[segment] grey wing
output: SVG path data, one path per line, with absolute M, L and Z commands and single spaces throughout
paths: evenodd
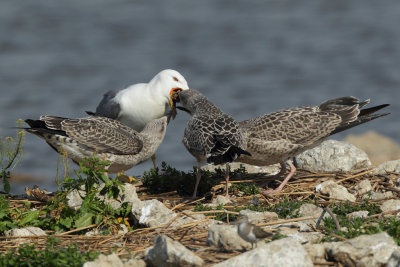
M 288 141 L 294 144 L 301 144 L 305 146 L 309 145 L 321 139 L 326 137 L 341 123 L 341 119 L 339 115 L 332 113 L 319 111 L 317 107 L 300 107 L 291 109 L 284 110 L 260 116 L 256 118 L 241 122 L 240 124 L 248 134 L 248 137 L 255 137 L 271 141 L 284 140 Z
M 118 119 L 121 108 L 118 102 L 116 102 L 115 98 L 116 94 L 121 90 L 112 90 L 106 93 L 105 93 L 101 101 L 97 107 L 96 110 L 95 115 L 98 116 L 106 117 L 114 119 Z
M 122 124 L 116 121 L 105 119 L 107 118 L 91 117 L 93 118 L 71 119 L 67 119 L 61 122 L 62 128 L 68 136 L 80 143 L 85 145 L 95 150 L 100 153 L 129 154 L 137 154 L 142 150 L 143 142 L 139 134 L 132 134 L 132 131 L 127 131 L 124 127 L 120 127 Z

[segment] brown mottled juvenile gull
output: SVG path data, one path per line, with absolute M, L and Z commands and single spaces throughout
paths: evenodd
M 41 116 L 39 120 L 26 119 L 26 123 L 31 127 L 25 130 L 42 138 L 54 149 L 61 154 L 65 155 L 77 163 L 81 161 L 85 158 L 89 158 L 95 155 L 102 160 L 107 160 L 112 163 L 108 168 L 108 172 L 115 173 L 127 170 L 151 157 L 164 139 L 167 125 L 167 116 L 150 121 L 140 133 L 117 121 L 109 118 L 95 116 L 86 118 L 72 119 L 53 116 Z
M 177 107 L 187 112 L 192 116 L 187 125 L 184 132 L 183 143 L 187 150 L 197 159 L 198 167 L 197 175 L 193 198 L 196 198 L 198 184 L 201 178 L 200 166 L 206 161 L 209 163 L 218 164 L 226 163 L 226 196 L 228 196 L 229 166 L 228 163 L 233 161 L 240 155 L 245 154 L 250 156 L 250 153 L 246 152 L 246 146 L 238 123 L 230 116 L 226 114 L 214 104 L 209 101 L 206 97 L 196 90 L 191 89 L 178 92 L 176 101 L 180 103 L 183 107 Z
M 240 122 L 240 126 L 244 134 L 247 146 L 247 150 L 253 156 L 242 155 L 235 161 L 261 166 L 266 166 L 277 163 L 280 163 L 282 167 L 281 171 L 278 175 L 284 173 L 286 167 L 285 162 L 306 150 L 316 147 L 325 139 L 329 136 L 355 126 L 389 114 L 390 113 L 378 114 L 372 114 L 390 104 L 386 104 L 364 109 L 359 109 L 370 103 L 369 99 L 361 102 L 355 97 L 347 96 L 326 101 L 318 106 L 313 106 L 297 107 L 268 114 Z M 296 170 L 293 164 L 289 160 L 290 172 L 277 189 L 263 192 L 267 195 L 280 192 L 284 186 L 294 174 Z

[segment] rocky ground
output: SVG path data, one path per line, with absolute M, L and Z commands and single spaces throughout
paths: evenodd
M 279 165 L 264 168 L 244 165 L 246 172 L 231 178 L 230 199 L 223 197 L 223 178 L 202 198 L 195 200 L 181 196 L 175 191 L 149 195 L 148 188 L 141 184 L 125 184 L 125 191 L 120 193 L 117 201 L 106 200 L 117 210 L 123 201 L 131 204 L 131 215 L 136 228 L 129 231 L 123 223 L 115 234 L 106 234 L 94 224 L 66 232 L 56 233 L 35 227 L 8 230 L 0 240 L 0 253 L 26 242 L 37 242 L 37 248 L 45 247 L 47 235 L 56 236 L 63 244 L 78 243 L 81 250 L 95 250 L 103 253 L 95 261 L 87 262 L 83 266 L 279 266 L 400 266 L 400 223 L 397 225 L 400 208 L 400 160 L 384 161 L 378 166 L 373 167 L 368 155 L 362 150 L 347 143 L 330 140 L 317 147 L 298 156 L 296 160 L 299 171 L 280 194 L 268 197 L 264 195 L 258 185 L 270 180 L 269 186 L 275 187 L 277 182 L 274 176 L 279 170 Z M 230 223 L 240 214 L 246 214 L 251 221 L 271 233 L 272 238 L 260 241 L 255 248 L 238 236 L 236 226 Z M 72 191 L 68 196 L 68 205 L 78 211 L 84 198 L 82 192 Z M 30 200 L 14 200 L 15 205 Z M 240 164 L 232 164 L 232 169 L 239 168 Z M 213 170 L 214 166 L 205 166 L 205 169 Z

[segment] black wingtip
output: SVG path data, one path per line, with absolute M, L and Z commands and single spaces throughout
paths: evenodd
M 96 116 L 96 114 L 94 112 L 90 111 L 85 111 L 88 115 L 92 116 Z
M 241 155 L 243 154 L 246 155 L 251 156 L 251 153 L 240 148 L 235 146 L 231 146 L 223 155 L 213 155 L 207 158 L 207 162 L 215 165 L 233 162 L 233 161 Z

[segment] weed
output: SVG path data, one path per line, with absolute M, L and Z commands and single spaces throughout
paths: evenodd
M 47 245 L 45 249 L 41 250 L 37 250 L 34 244 L 25 244 L 14 250 L 9 250 L 1 256 L 0 254 L 0 266 L 70 266 L 82 266 L 85 262 L 94 260 L 99 256 L 99 252 L 88 251 L 86 252 L 81 252 L 76 244 L 65 247 L 58 247 L 58 240 L 50 237 L 47 241 Z
M 9 204 L 4 197 L 0 197 L 0 234 L 6 230 L 18 227 L 35 226 L 60 232 L 83 227 L 93 224 L 107 232 L 116 233 L 120 227 L 121 222 L 131 229 L 131 206 L 126 202 L 122 203 L 118 209 L 114 209 L 106 199 L 114 198 L 116 200 L 120 191 L 124 189 L 120 181 L 104 175 L 105 169 L 108 163 L 100 161 L 94 157 L 81 163 L 80 168 L 77 172 L 78 179 L 66 178 L 62 184 L 64 191 L 59 192 L 38 210 L 31 210 L 29 206 L 9 209 Z M 76 189 L 83 199 L 80 209 L 75 210 L 67 205 L 67 194 Z M 100 187 L 99 182 L 105 182 Z
M 15 138 L 11 137 L 0 138 L 0 165 L 1 169 L 0 176 L 3 182 L 3 187 L 4 193 L 8 194 L 10 191 L 10 186 L 9 179 L 11 175 L 10 173 L 16 166 L 20 160 L 22 156 L 23 152 L 22 146 L 25 134 L 24 130 L 18 129 L 17 133 Z M 21 128 L 22 121 L 20 118 L 17 122 L 17 127 Z
M 231 187 L 233 191 L 237 190 L 242 192 L 246 195 L 254 195 L 259 193 L 259 190 L 257 186 L 253 183 L 237 183 L 233 184 L 232 187 Z
M 148 172 L 144 172 L 143 177 L 143 183 L 148 189 L 150 193 L 160 193 L 173 191 L 177 191 L 179 195 L 185 195 L 187 196 L 192 195 L 194 188 L 196 177 L 197 169 L 198 168 L 194 167 L 192 172 L 187 173 L 178 170 L 168 165 L 164 162 L 162 162 L 161 169 L 160 171 L 158 167 L 156 169 L 152 169 Z M 210 191 L 211 188 L 218 182 L 212 174 L 211 172 L 207 171 L 201 170 L 202 179 L 200 181 L 198 188 L 198 193 L 203 194 Z

